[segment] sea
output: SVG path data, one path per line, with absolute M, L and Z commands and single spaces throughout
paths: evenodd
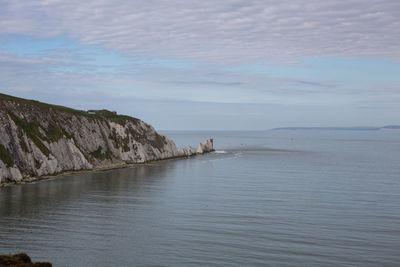
M 196 145 L 203 140 L 213 137 L 216 152 L 188 159 L 162 161 L 123 169 L 61 176 L 53 179 L 34 183 L 0 188 L 0 254 L 25 252 L 35 261 L 48 261 L 57 266 L 400 266 L 400 131 L 281 130 L 256 132 L 172 131 L 164 132 L 180 146 Z

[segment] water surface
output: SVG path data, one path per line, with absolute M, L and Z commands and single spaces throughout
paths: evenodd
M 196 265 L 229 265 L 254 266 L 258 265 L 325 266 L 347 265 L 368 266 L 389 266 L 398 264 L 400 258 L 400 132 L 392 131 L 353 132 L 349 131 L 271 131 L 267 132 L 167 132 L 179 145 L 196 144 L 199 140 L 214 137 L 218 152 L 186 160 L 167 161 L 132 168 L 67 176 L 37 183 L 0 188 L 0 253 L 26 252 L 36 261 L 51 261 L 56 266 L 121 266 L 144 265 L 179 266 Z

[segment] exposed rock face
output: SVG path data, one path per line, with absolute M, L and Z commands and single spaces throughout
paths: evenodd
M 156 160 L 197 155 L 213 150 L 211 143 L 207 140 L 205 144 L 200 144 L 197 151 L 191 147 L 187 149 L 178 149 L 173 141 L 163 135 L 158 134 L 152 126 L 138 119 L 120 115 L 105 110 L 86 112 L 12 97 L 0 94 L 0 183 L 6 181 L 19 181 L 25 177 L 33 177 L 56 174 L 64 171 L 83 170 L 104 167 L 110 167 L 123 164 L 140 163 Z
M 24 253 L 19 253 L 21 254 L 9 255 L 0 255 L 0 266 L 27 267 L 51 267 L 52 265 L 51 263 L 47 262 L 40 262 L 32 263 L 31 259 L 28 255 Z
M 199 144 L 197 151 L 197 153 L 202 154 L 206 152 L 211 151 L 213 150 L 213 146 L 210 140 L 206 140 L 206 142 L 204 144 L 202 143 Z

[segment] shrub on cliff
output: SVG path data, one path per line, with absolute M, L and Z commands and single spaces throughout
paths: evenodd
M 5 163 L 6 166 L 8 167 L 12 167 L 14 165 L 14 161 L 12 157 L 7 150 L 1 143 L 0 146 L 0 160 Z

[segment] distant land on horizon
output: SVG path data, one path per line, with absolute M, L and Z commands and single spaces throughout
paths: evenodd
M 400 130 L 400 125 L 385 125 L 387 126 L 379 127 L 373 127 L 365 126 L 357 127 L 285 127 L 275 128 L 271 130 L 344 130 L 363 131 L 368 131 L 387 130 Z

